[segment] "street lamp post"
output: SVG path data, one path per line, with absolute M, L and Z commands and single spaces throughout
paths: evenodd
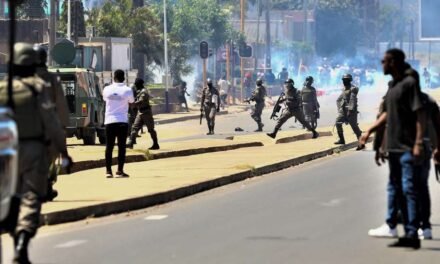
M 67 7 L 68 11 L 67 9 L 68 14 L 67 15 L 67 39 L 70 40 L 71 40 L 71 0 L 68 0 L 67 3 Z
M 169 93 L 168 72 L 169 72 L 168 67 L 168 55 L 167 26 L 167 13 L 166 0 L 163 0 L 164 22 L 164 60 L 165 72 L 165 104 L 166 112 L 169 113 L 170 111 L 169 97 Z

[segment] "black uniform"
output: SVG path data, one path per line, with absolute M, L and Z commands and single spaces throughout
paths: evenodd
M 277 133 L 282 126 L 286 121 L 292 117 L 294 117 L 306 128 L 313 133 L 313 138 L 319 137 L 319 135 L 304 118 L 301 108 L 301 93 L 293 85 L 293 80 L 291 83 L 287 83 L 285 90 L 285 98 L 281 101 L 286 103 L 287 108 L 283 112 L 278 120 L 273 132 L 266 135 L 275 138 Z
M 210 135 L 214 135 L 215 120 L 216 112 L 220 112 L 220 96 L 218 90 L 212 85 L 213 84 L 208 82 L 208 86 L 203 89 L 201 101 L 202 105 L 201 111 L 204 111 L 204 113 L 208 126 L 209 132 L 206 134 Z
M 130 135 L 134 123 L 138 112 L 138 110 L 137 106 L 133 104 L 133 105 L 130 106 L 128 112 L 128 124 L 129 126 L 128 131 L 128 135 Z M 133 93 L 133 98 L 137 98 L 138 93 L 136 85 L 131 86 Z

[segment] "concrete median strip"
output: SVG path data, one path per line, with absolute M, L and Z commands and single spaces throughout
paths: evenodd
M 318 142 L 314 142 L 310 140 L 312 144 L 319 145 L 318 151 L 285 159 L 281 155 L 266 164 L 259 164 L 255 166 L 247 165 L 234 170 L 230 168 L 223 168 L 224 174 L 215 172 L 211 178 L 207 177 L 201 177 L 191 182 L 185 183 L 185 173 L 181 171 L 181 175 L 176 176 L 173 172 L 175 168 L 171 166 L 168 170 L 179 183 L 174 185 L 170 183 L 166 185 L 168 189 L 154 193 L 141 195 L 142 191 L 130 197 L 108 201 L 102 198 L 93 198 L 93 201 L 87 201 L 88 198 L 82 197 L 85 201 L 80 201 L 78 206 L 74 208 L 67 206 L 64 208 L 59 204 L 53 203 L 52 208 L 43 208 L 42 223 L 47 225 L 51 225 L 81 220 L 92 217 L 100 217 L 118 213 L 141 209 L 169 202 L 198 193 L 229 184 L 284 169 L 317 159 L 356 147 L 358 143 L 354 141 L 347 145 L 336 147 L 324 147 Z M 112 184 L 118 190 L 123 189 L 128 182 L 126 181 L 134 180 L 134 184 L 138 181 L 143 181 L 145 177 L 130 178 L 125 181 L 106 181 L 102 180 L 103 184 Z M 251 153 L 256 151 L 252 149 L 233 150 L 234 153 L 226 154 L 232 158 L 237 157 L 243 157 L 244 150 Z M 206 155 L 207 160 L 218 159 L 219 155 L 226 155 L 224 154 L 211 153 Z M 176 158 L 175 163 L 175 167 L 179 167 L 188 158 Z M 288 144 L 276 145 L 278 146 L 284 145 L 283 151 L 288 153 L 292 146 Z M 190 164 L 192 170 L 199 172 L 204 169 L 203 166 L 196 168 Z M 233 164 L 232 160 L 227 160 L 222 163 L 218 162 L 219 166 L 226 166 L 223 164 L 229 163 Z M 154 174 L 155 170 L 154 166 L 147 169 L 150 174 Z M 331 139 L 323 139 L 325 142 L 325 146 L 330 146 Z M 68 199 L 59 201 L 59 203 L 70 203 L 79 201 L 69 201 Z M 96 202 L 96 204 L 85 205 L 88 202 Z M 163 162 L 159 162 L 156 166 L 163 166 Z M 94 197 L 100 197 L 101 193 L 96 193 Z M 163 177 L 159 174 L 150 178 Z M 97 186 L 94 188 L 101 188 L 105 189 L 105 186 Z M 275 145 L 270 147 L 266 151 L 271 150 Z M 211 174 L 213 171 L 218 168 L 211 168 Z M 69 181 L 64 184 L 69 187 Z M 73 193 L 76 191 L 72 190 L 69 192 Z M 184 172 L 186 168 L 181 168 Z M 191 171 L 187 172 L 191 176 Z M 299 143 L 289 143 L 292 144 L 301 144 Z M 298 145 L 297 148 L 303 148 Z M 90 172 L 92 175 L 95 171 Z M 106 190 L 101 190 L 105 193 Z M 139 167 L 144 166 L 140 164 Z

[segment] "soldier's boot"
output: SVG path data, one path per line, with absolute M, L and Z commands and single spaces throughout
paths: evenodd
M 15 249 L 13 263 L 16 264 L 31 264 L 28 257 L 28 247 L 31 236 L 28 232 L 23 231 L 18 233 L 14 239 L 15 245 Z
M 258 124 L 258 129 L 253 132 L 262 132 L 263 130 L 264 124 L 260 122 Z
M 319 137 L 319 133 L 315 130 L 312 130 L 312 138 L 315 139 Z
M 277 133 L 279 129 L 280 128 L 276 128 L 276 126 L 274 130 L 272 133 L 267 133 L 266 135 L 274 139 L 276 138 Z
M 152 132 L 151 133 L 151 138 L 153 142 L 153 145 L 148 149 L 153 150 L 159 150 L 160 148 L 159 144 L 158 143 L 157 133 L 154 131 Z
M 345 145 L 345 140 L 343 132 L 340 132 L 338 131 L 339 140 L 334 143 L 336 145 Z

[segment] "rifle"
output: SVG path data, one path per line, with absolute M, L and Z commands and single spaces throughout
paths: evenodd
M 203 109 L 201 109 L 200 112 L 200 126 L 202 124 L 203 116 Z
M 285 95 L 284 92 L 282 92 L 279 97 L 276 103 L 275 104 L 271 115 L 270 118 L 271 119 L 277 120 L 278 119 L 278 115 L 277 115 L 281 110 L 281 105 L 280 105 Z

